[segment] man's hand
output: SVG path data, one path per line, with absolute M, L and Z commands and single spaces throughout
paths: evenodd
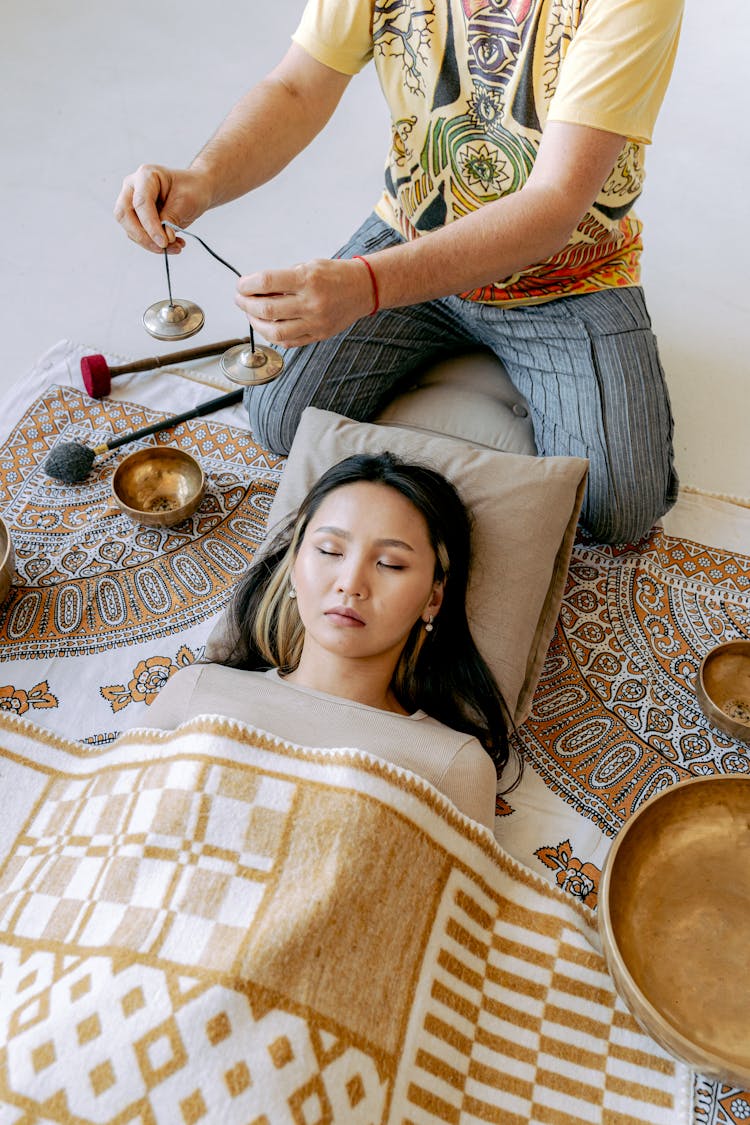
M 247 315 L 252 325 L 267 341 L 287 347 L 300 346 L 333 336 L 347 328 L 357 320 L 370 314 L 374 307 L 374 294 L 369 272 L 363 262 L 356 260 L 315 260 L 285 269 L 267 270 L 244 276 L 237 283 L 236 303 Z
M 179 252 L 185 242 L 161 224 L 165 221 L 185 229 L 208 209 L 236 199 L 270 180 L 316 136 L 330 118 L 351 77 L 338 72 L 311 57 L 293 42 L 282 61 L 235 105 L 212 138 L 197 155 L 189 169 L 179 170 L 146 163 L 124 179 L 114 210 L 115 217 L 135 243 L 153 252 Z
M 114 216 L 124 229 L 130 239 L 149 251 L 160 253 L 166 248 L 170 253 L 178 253 L 186 243 L 169 227 L 163 227 L 164 221 L 185 229 L 210 206 L 210 197 L 204 174 L 196 170 L 173 170 L 158 165 L 144 164 L 134 173 L 125 178 L 114 209 Z

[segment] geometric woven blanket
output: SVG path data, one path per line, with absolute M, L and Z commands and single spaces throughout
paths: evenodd
M 0 1118 L 5 1123 L 267 1123 L 308 1122 L 444 1124 L 478 1121 L 688 1125 L 692 1074 L 643 1035 L 616 995 L 599 951 L 591 912 L 506 855 L 489 832 L 457 813 L 451 803 L 421 780 L 357 751 L 321 751 L 284 744 L 237 722 L 201 716 L 170 734 L 135 731 L 95 753 L 10 716 L 0 719 L 0 765 L 5 781 L 0 809 L 6 846 L 0 879 Z

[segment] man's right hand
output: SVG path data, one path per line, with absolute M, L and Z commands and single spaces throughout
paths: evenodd
M 196 169 L 177 170 L 151 164 L 144 164 L 125 178 L 114 208 L 114 216 L 124 229 L 130 239 L 151 252 L 162 253 L 165 248 L 171 253 L 178 253 L 186 243 L 169 226 L 163 227 L 164 221 L 185 229 L 210 207 L 211 201 L 204 174 Z

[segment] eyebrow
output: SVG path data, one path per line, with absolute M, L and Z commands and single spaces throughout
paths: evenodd
M 395 538 L 382 538 L 375 541 L 376 546 L 402 548 L 409 551 L 414 551 L 412 545 L 402 540 Z M 351 534 L 345 530 L 332 525 L 323 525 L 312 529 L 313 533 L 327 533 L 336 535 L 347 540 L 351 540 Z

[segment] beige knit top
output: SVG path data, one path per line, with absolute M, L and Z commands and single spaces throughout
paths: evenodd
M 304 746 L 358 748 L 424 778 L 448 798 L 466 815 L 492 829 L 497 785 L 495 766 L 477 739 L 448 727 L 420 711 L 404 716 L 292 684 L 282 678 L 276 669 L 265 672 L 251 672 L 213 664 L 193 664 L 172 675 L 149 710 L 147 726 L 168 731 L 198 714 L 215 714 L 237 719 L 287 741 Z

